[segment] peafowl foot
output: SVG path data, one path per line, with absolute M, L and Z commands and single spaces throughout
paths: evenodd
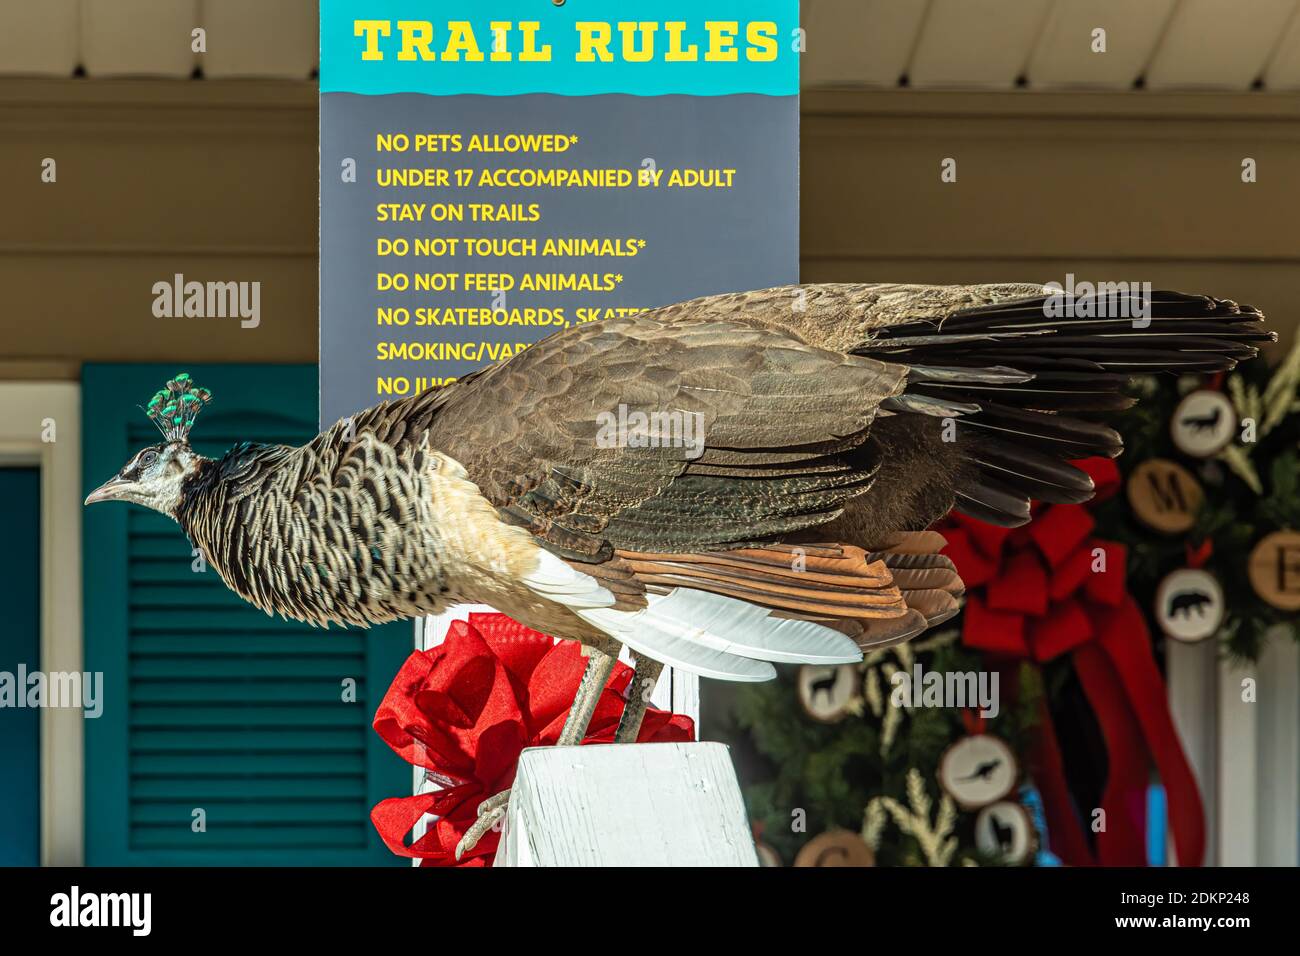
M 456 847 L 455 858 L 460 861 L 464 853 L 474 848 L 480 840 L 504 818 L 509 799 L 510 791 L 505 790 L 480 803 L 477 809 L 477 820 L 464 835 Z

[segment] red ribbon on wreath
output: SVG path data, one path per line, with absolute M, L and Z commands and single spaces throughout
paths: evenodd
M 1031 771 L 1042 795 L 1054 851 L 1069 865 L 1145 866 L 1145 810 L 1149 768 L 1153 762 L 1167 791 L 1170 825 L 1180 865 L 1200 865 L 1205 850 L 1205 829 L 1201 797 L 1169 713 L 1165 688 L 1153 657 L 1145 617 L 1126 587 L 1126 549 L 1122 544 L 1093 537 L 1095 522 L 1085 506 L 1034 504 L 1033 520 L 1022 528 L 1005 530 L 956 513 L 940 528 L 949 541 L 944 553 L 954 562 L 967 587 L 962 643 L 1009 661 L 1045 662 L 1068 653 L 1105 738 L 1109 767 L 1102 803 L 1107 825 L 1097 836 L 1095 857 L 1090 850 L 1067 787 L 1056 733 L 1044 704 Z M 1112 459 L 1094 458 L 1074 463 L 1090 475 L 1097 489 L 1094 501 L 1104 500 L 1118 489 L 1121 477 Z
M 443 645 L 411 654 L 394 679 L 376 713 L 373 728 L 407 762 L 426 769 L 444 788 L 435 792 L 383 800 L 371 810 L 371 820 L 388 848 L 397 855 L 422 859 L 421 866 L 455 866 L 454 847 L 476 819 L 479 802 L 512 786 L 519 757 L 524 748 L 556 744 L 587 662 L 576 642 L 558 642 L 501 614 L 471 614 L 469 621 L 453 621 Z M 583 743 L 611 743 L 624 708 L 624 694 L 634 670 L 619 662 L 602 693 Z M 693 740 L 692 720 L 649 707 L 637 741 L 680 742 Z M 458 865 L 489 866 L 496 851 L 500 834 L 490 831 Z M 426 813 L 437 817 L 425 834 L 407 847 L 405 837 Z

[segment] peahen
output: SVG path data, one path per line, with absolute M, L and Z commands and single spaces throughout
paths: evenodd
M 756 682 L 775 676 L 771 662 L 832 664 L 860 660 L 862 649 L 906 640 L 958 612 L 963 585 L 930 525 L 952 509 L 1004 527 L 1029 521 L 1031 500 L 1080 503 L 1092 495 L 1091 481 L 1069 460 L 1121 452 L 1120 436 L 1091 418 L 1129 406 L 1123 384 L 1137 372 L 1211 373 L 1231 368 L 1273 338 L 1256 309 L 1196 295 L 1118 293 L 1072 299 L 1062 311 L 1059 294 L 1045 286 L 812 285 L 710 297 L 558 332 L 520 354 L 440 388 L 378 405 L 338 423 L 301 448 L 242 443 L 215 461 L 191 451 L 187 436 L 209 395 L 181 374 L 146 409 L 164 433 L 85 501 L 133 501 L 173 517 L 230 588 L 260 609 L 316 624 L 373 624 L 437 613 L 453 603 L 486 603 L 535 629 L 587 645 L 589 664 L 559 742 L 578 744 L 622 644 L 634 653 L 638 688 L 652 686 L 664 663 L 713 678 Z M 486 801 L 461 850 L 473 845 L 504 809 L 505 793 Z M 629 698 L 616 740 L 636 739 L 647 694 Z

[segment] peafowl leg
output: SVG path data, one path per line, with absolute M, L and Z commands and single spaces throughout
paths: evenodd
M 612 645 L 610 653 L 590 647 L 588 660 L 581 682 L 557 742 L 561 746 L 578 745 L 583 740 L 601 694 L 613 670 L 618 654 L 618 645 Z M 455 854 L 457 861 L 505 816 L 510 791 L 506 790 L 484 801 L 478 808 L 478 818 L 458 843 Z
M 650 698 L 661 675 L 664 665 L 658 661 L 633 651 L 635 663 L 635 674 L 627 689 L 627 701 L 615 737 L 615 743 L 633 743 L 637 740 Z
M 619 645 L 615 645 L 607 652 L 590 647 L 588 662 L 577 693 L 557 742 L 558 746 L 579 745 L 584 738 L 600 696 L 613 671 L 619 651 Z

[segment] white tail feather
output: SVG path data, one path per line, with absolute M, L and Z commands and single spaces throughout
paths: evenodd
M 538 549 L 539 558 L 537 568 L 522 580 L 523 584 L 535 593 L 549 600 L 575 609 L 598 608 L 608 608 L 616 603 L 616 598 L 593 577 L 577 570 L 567 563 L 546 551 Z
M 576 611 L 580 616 L 630 647 L 664 662 L 705 676 L 731 680 L 765 680 L 775 676 L 775 670 L 763 662 L 822 664 L 854 663 L 863 657 L 856 644 L 839 632 L 815 623 L 774 617 L 766 609 L 738 600 L 693 589 L 677 588 L 665 595 L 648 595 L 648 607 L 632 612 L 597 609 Z

